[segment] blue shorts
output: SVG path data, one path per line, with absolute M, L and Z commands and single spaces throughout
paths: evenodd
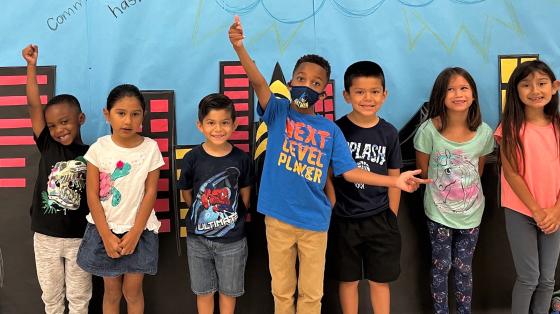
M 192 292 L 197 295 L 202 295 L 214 293 L 218 291 L 222 294 L 233 297 L 238 297 L 244 294 L 244 275 L 248 251 L 246 238 L 230 243 L 222 243 L 214 241 L 202 236 L 197 236 L 187 235 L 187 253 L 191 285 Z
M 133 253 L 114 259 L 108 256 L 101 238 L 95 225 L 88 223 L 78 253 L 77 262 L 80 267 L 91 274 L 102 277 L 114 277 L 122 275 L 126 273 L 140 273 L 154 275 L 157 273 L 158 256 L 158 235 L 149 230 L 144 230 Z M 121 234 L 116 236 L 122 237 Z

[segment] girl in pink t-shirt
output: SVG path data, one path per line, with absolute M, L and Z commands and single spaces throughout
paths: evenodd
M 560 249 L 560 232 L 556 232 L 560 225 L 560 128 L 560 115 L 558 109 L 558 90 L 560 85 L 551 69 L 541 61 L 529 61 L 519 65 L 510 77 L 506 93 L 506 103 L 500 124 L 495 133 L 495 137 L 500 145 L 500 157 L 502 173 L 501 203 L 505 210 L 506 229 L 514 261 L 517 276 L 512 295 L 512 313 L 548 313 L 554 286 L 554 276 Z

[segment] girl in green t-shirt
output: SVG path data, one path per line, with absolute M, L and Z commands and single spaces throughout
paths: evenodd
M 422 176 L 430 178 L 434 181 L 427 185 L 424 197 L 424 207 L 427 218 L 432 250 L 431 291 L 435 313 L 449 313 L 448 300 L 448 276 L 452 267 L 456 293 L 457 313 L 470 313 L 472 294 L 472 260 L 478 237 L 480 224 L 484 207 L 484 198 L 480 178 L 484 166 L 485 156 L 492 152 L 494 145 L 491 128 L 482 121 L 478 100 L 476 85 L 471 75 L 464 69 L 455 67 L 443 70 L 436 78 L 428 104 L 429 111 L 427 119 L 420 126 L 414 138 L 417 167 L 422 169 Z

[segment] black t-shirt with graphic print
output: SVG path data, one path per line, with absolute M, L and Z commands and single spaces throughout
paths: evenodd
M 400 146 L 396 128 L 391 124 L 380 118 L 378 123 L 370 128 L 361 128 L 350 121 L 346 115 L 336 121 L 345 137 L 353 157 L 359 168 L 378 174 L 387 175 L 389 169 L 400 169 L 402 165 Z M 333 209 L 333 216 L 341 218 L 357 219 L 375 215 L 389 208 L 388 188 L 347 182 L 341 175 L 333 179 L 336 198 L 336 203 Z
M 186 216 L 186 224 L 188 236 L 203 236 L 214 241 L 223 243 L 232 242 L 242 239 L 245 235 L 244 230 L 245 217 L 247 210 L 241 198 L 240 189 L 249 186 L 252 181 L 251 169 L 249 156 L 238 148 L 234 147 L 230 153 L 222 157 L 216 157 L 209 155 L 201 145 L 195 147 L 185 155 L 182 162 L 180 179 L 177 187 L 182 190 L 192 189 L 192 197 L 193 203 Z
M 86 163 L 82 156 L 87 152 L 89 146 L 75 143 L 65 146 L 54 140 L 50 135 L 49 131 L 46 126 L 35 141 L 41 155 L 31 208 L 31 229 L 36 232 L 50 236 L 65 238 L 82 238 L 87 224 L 85 217 L 89 211 L 87 204 L 85 184 L 86 176 Z

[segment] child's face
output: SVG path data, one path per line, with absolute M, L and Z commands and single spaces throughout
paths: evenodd
M 211 109 L 203 120 L 197 122 L 197 127 L 206 139 L 206 142 L 213 145 L 218 146 L 225 144 L 230 137 L 237 126 L 237 122 L 232 119 L 230 111 L 225 109 Z
M 80 133 L 80 128 L 85 120 L 85 115 L 77 110 L 79 109 L 67 103 L 58 103 L 60 104 L 51 105 L 46 109 L 44 114 L 47 127 L 52 138 L 63 145 L 71 145 Z
M 520 100 L 528 107 L 535 108 L 543 108 L 550 102 L 553 95 L 558 91 L 559 83 L 558 81 L 552 82 L 549 76 L 543 72 L 535 71 L 530 74 L 518 83 L 517 88 Z
M 456 112 L 463 112 L 468 111 L 474 100 L 472 88 L 468 82 L 463 76 L 459 75 L 455 75 L 450 78 L 447 88 L 447 91 L 444 102 L 446 110 Z
M 387 96 L 387 91 L 384 89 L 381 78 L 373 77 L 360 76 L 353 79 L 348 92 L 344 90 L 343 95 L 346 102 L 352 105 L 353 112 L 364 117 L 370 117 L 375 118 L 378 112 L 381 108 Z
M 306 86 L 319 93 L 323 92 L 327 84 L 327 73 L 325 69 L 317 64 L 308 62 L 302 62 L 296 69 L 293 74 L 291 82 L 291 86 Z
M 143 119 L 143 113 L 144 113 L 139 100 L 135 97 L 126 96 L 126 97 L 121 98 L 115 102 L 110 110 L 104 109 L 104 114 L 106 119 L 113 129 L 113 136 L 124 141 L 134 139 L 139 135 L 136 133 L 140 131 Z

